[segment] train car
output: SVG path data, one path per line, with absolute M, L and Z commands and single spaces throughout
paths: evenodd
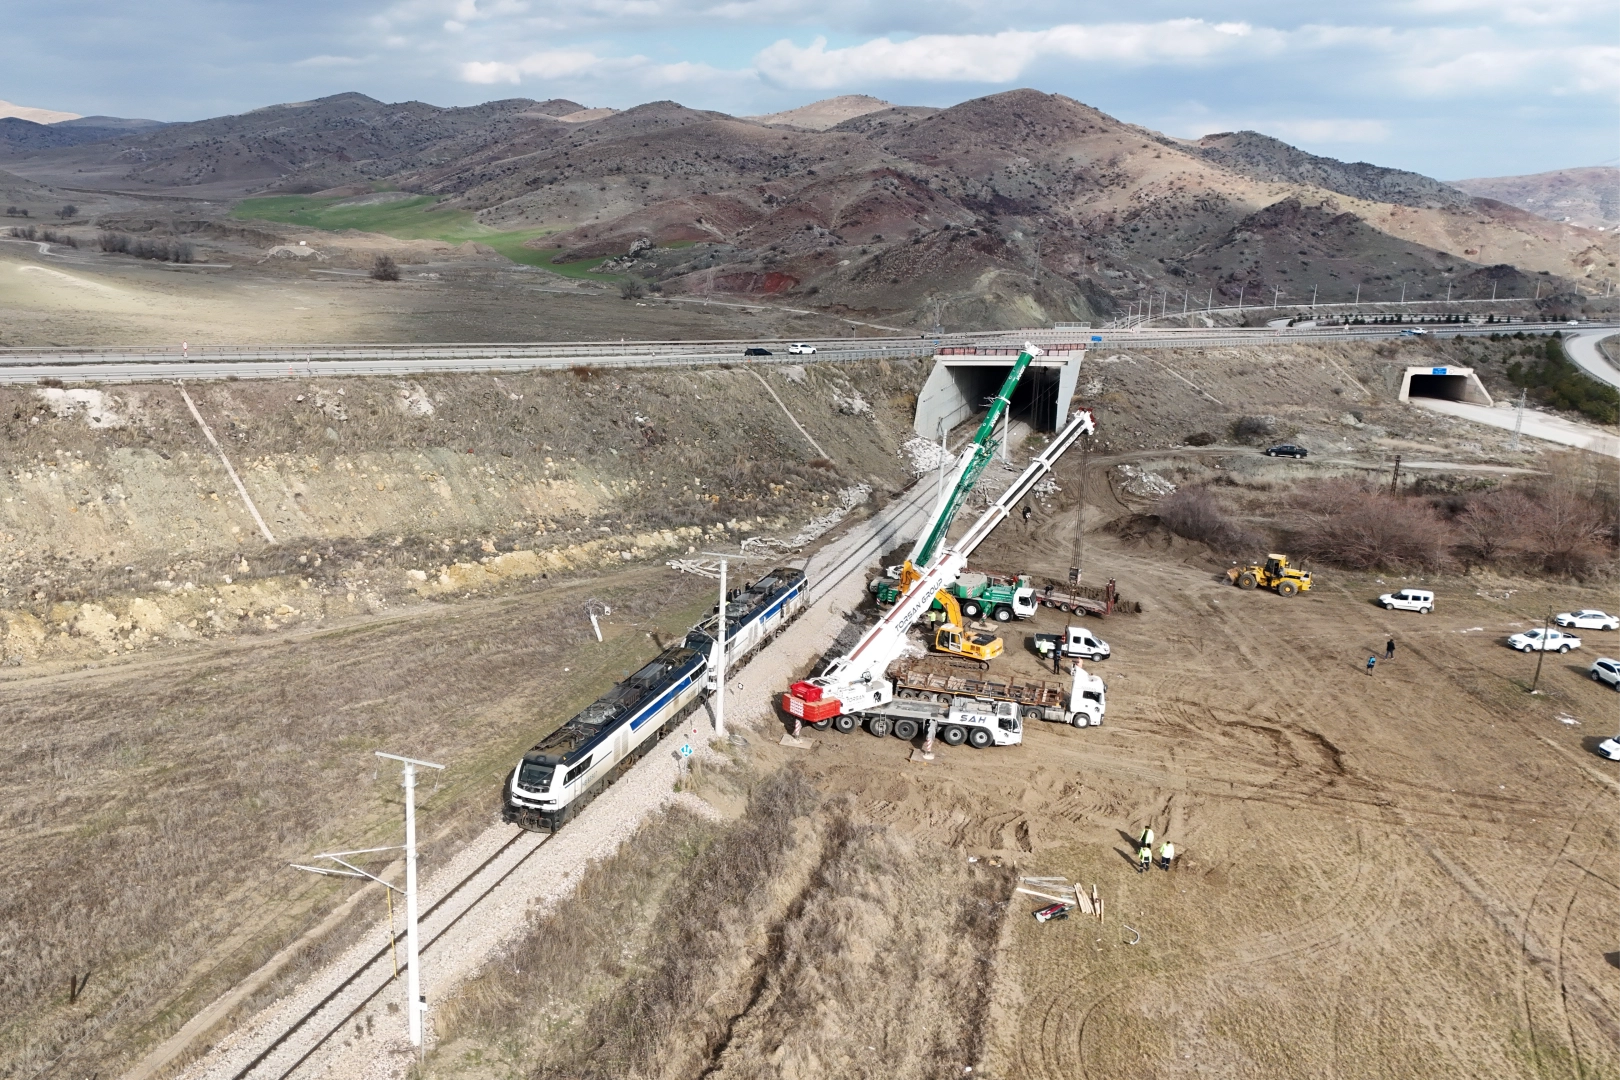
M 570 817 L 580 811 L 595 795 L 656 743 L 661 735 L 673 730 L 704 694 L 709 651 L 684 644 L 671 647 L 535 745 L 507 778 L 502 819 L 532 831 L 555 831 Z
M 778 568 L 728 596 L 726 615 L 726 670 L 731 671 L 773 635 L 804 610 L 806 603 L 806 578 L 802 569 Z M 718 629 L 718 614 L 713 613 L 686 635 L 686 645 L 712 655 L 714 636 Z

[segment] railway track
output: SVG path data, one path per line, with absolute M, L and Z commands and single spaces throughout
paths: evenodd
M 278 1020 L 267 1042 L 252 1041 L 258 1052 L 245 1047 L 242 1053 L 253 1053 L 245 1062 L 222 1062 L 207 1074 L 237 1080 L 280 1080 L 291 1075 L 389 987 L 397 976 L 393 962 L 394 950 L 404 944 L 403 926 L 387 943 L 360 958 L 360 962 L 335 981 L 311 1008 Z M 550 839 L 549 835 L 517 831 L 430 905 L 419 917 L 423 932 L 421 950 L 424 957 L 484 900 L 497 890 Z

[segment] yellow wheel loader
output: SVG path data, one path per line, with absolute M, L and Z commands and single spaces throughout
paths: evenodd
M 1290 597 L 1311 588 L 1312 581 L 1311 572 L 1288 566 L 1288 556 L 1274 553 L 1268 555 L 1264 565 L 1234 566 L 1227 571 L 1228 580 L 1242 589 L 1248 590 L 1261 587 L 1273 590 L 1282 596 Z

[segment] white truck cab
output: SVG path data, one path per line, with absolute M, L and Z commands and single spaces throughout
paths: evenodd
M 1035 651 L 1050 660 L 1054 650 L 1059 650 L 1062 656 L 1099 660 L 1106 658 L 1111 655 L 1111 647 L 1091 632 L 1087 627 L 1070 625 L 1066 628 L 1063 634 L 1036 634 L 1033 639 Z

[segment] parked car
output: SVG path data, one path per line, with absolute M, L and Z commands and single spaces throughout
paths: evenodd
M 812 355 L 816 354 L 817 350 L 815 346 L 809 344 L 799 343 L 794 343 L 789 345 L 787 352 L 792 355 Z
M 1611 760 L 1620 760 L 1620 738 L 1608 738 L 1598 744 L 1596 751 L 1599 755 Z
M 1067 918 L 1073 909 L 1074 905 L 1063 903 L 1053 903 L 1034 912 L 1033 915 L 1037 922 L 1043 922 Z
M 1427 614 L 1433 612 L 1434 602 L 1434 594 L 1430 591 L 1411 589 L 1402 589 L 1394 593 L 1381 594 L 1378 603 L 1387 610 L 1407 610 Z
M 1608 684 L 1616 690 L 1620 690 L 1620 661 L 1606 657 L 1600 657 L 1592 663 L 1589 669 L 1589 675 L 1593 681 Z
M 751 347 L 745 349 L 743 355 L 746 356 L 768 356 L 773 355 L 770 350 L 760 347 Z
M 1584 609 L 1576 612 L 1561 613 L 1555 616 L 1554 622 L 1561 627 L 1595 630 L 1620 630 L 1620 618 L 1596 609 Z
M 1297 445 L 1284 443 L 1272 446 L 1264 451 L 1265 455 L 1274 457 L 1287 456 L 1299 459 L 1304 458 L 1309 454 L 1306 449 Z
M 1561 653 L 1566 653 L 1573 649 L 1581 647 L 1581 639 L 1558 630 L 1537 628 L 1512 635 L 1508 639 L 1509 646 L 1523 652 L 1538 651 L 1555 651 Z

